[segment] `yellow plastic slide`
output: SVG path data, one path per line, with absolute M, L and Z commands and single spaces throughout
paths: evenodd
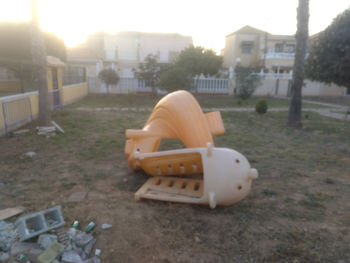
M 130 129 L 126 130 L 126 138 L 125 153 L 130 166 L 135 169 L 140 169 L 157 178 L 148 180 L 135 195 L 136 199 L 146 198 L 159 200 L 203 204 L 209 204 L 213 209 L 217 204 L 228 205 L 237 202 L 248 194 L 251 184 L 251 180 L 257 177 L 257 170 L 250 168 L 249 163 L 243 155 L 233 150 L 224 148 L 215 148 L 212 135 L 224 134 L 224 127 L 220 112 L 212 112 L 204 114 L 195 98 L 188 91 L 178 91 L 169 94 L 160 100 L 153 110 L 148 120 L 142 130 L 136 130 Z M 178 139 L 182 141 L 186 149 L 158 152 L 160 141 L 165 138 Z M 185 176 L 191 174 L 203 174 L 203 180 L 172 177 L 166 178 L 163 176 L 181 175 Z
M 162 138 L 180 139 L 187 148 L 207 147 L 207 142 L 214 146 L 212 134 L 224 134 L 224 126 L 221 117 L 220 112 L 212 112 L 204 114 L 195 98 L 189 92 L 181 90 L 170 94 L 166 96 L 158 102 L 148 120 L 142 130 L 134 130 L 130 129 L 126 130 L 126 137 L 131 139 L 126 141 L 125 153 L 131 167 L 138 168 L 137 162 L 135 162 L 134 153 L 148 153 L 157 151 Z M 153 171 L 147 171 L 152 175 L 159 175 Z M 156 162 L 152 161 L 153 166 L 156 166 Z

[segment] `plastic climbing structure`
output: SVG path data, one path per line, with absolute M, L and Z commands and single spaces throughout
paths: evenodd
M 258 177 L 257 169 L 251 168 L 246 158 L 238 152 L 231 149 L 214 147 L 213 135 L 223 134 L 225 131 L 220 112 L 203 113 L 197 101 L 188 91 L 177 91 L 167 95 L 158 102 L 142 130 L 127 129 L 126 134 L 127 139 L 125 147 L 125 152 L 129 166 L 136 170 L 141 169 L 152 176 L 135 194 L 136 199 L 148 199 L 199 204 L 209 204 L 212 209 L 218 205 L 231 205 L 241 200 L 249 193 L 252 180 Z M 165 151 L 158 151 L 159 146 L 162 139 L 179 139 L 187 148 Z

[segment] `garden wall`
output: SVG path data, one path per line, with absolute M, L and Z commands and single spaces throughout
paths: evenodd
M 38 91 L 34 91 L 21 94 L 12 95 L 10 96 L 0 97 L 0 135 L 8 134 L 9 132 L 14 130 L 30 122 L 38 116 L 39 109 L 38 96 Z M 61 99 L 61 106 L 69 104 L 81 99 L 88 94 L 88 86 L 86 82 L 75 84 L 72 85 L 64 86 L 59 91 L 59 95 Z

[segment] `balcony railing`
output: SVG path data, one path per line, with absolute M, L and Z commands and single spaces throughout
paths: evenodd
M 261 59 L 265 59 L 263 58 L 270 59 L 294 59 L 295 55 L 295 53 L 291 53 L 275 52 L 269 52 L 265 54 L 261 54 Z

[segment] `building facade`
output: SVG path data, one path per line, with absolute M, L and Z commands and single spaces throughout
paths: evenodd
M 102 68 L 109 67 L 116 69 L 120 76 L 125 77 L 133 77 L 133 68 L 136 68 L 139 63 L 144 61 L 145 57 L 150 54 L 157 55 L 160 63 L 169 63 L 173 61 L 177 55 L 184 49 L 193 44 L 192 37 L 178 34 L 153 33 L 135 32 L 120 32 L 116 34 L 110 34 L 102 32 L 98 32 L 89 36 L 86 41 L 85 46 L 90 49 L 103 60 Z
M 248 67 L 264 68 L 267 72 L 274 73 L 288 73 L 293 69 L 296 41 L 294 36 L 284 35 L 273 35 L 267 32 L 248 26 L 246 26 L 226 36 L 225 47 L 222 52 L 224 57 L 224 67 L 235 67 L 238 63 L 243 66 Z

